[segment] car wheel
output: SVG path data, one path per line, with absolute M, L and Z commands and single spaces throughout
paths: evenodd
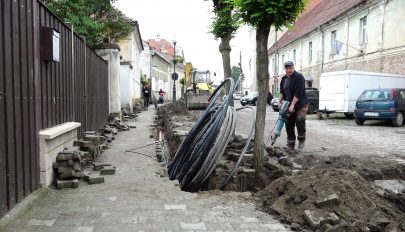
M 245 103 L 241 103 L 242 107 L 243 106 L 247 105 Z
M 365 119 L 359 118 L 356 117 L 355 120 L 356 124 L 359 125 L 363 125 L 365 121 Z
M 278 108 L 274 108 L 272 109 L 276 112 L 279 112 L 279 109 Z
M 308 114 L 312 114 L 315 113 L 316 110 L 314 105 L 312 104 L 311 103 L 308 107 Z
M 348 119 L 353 119 L 354 118 L 354 114 L 348 113 L 344 113 L 345 117 Z
M 399 127 L 402 126 L 404 119 L 403 114 L 402 112 L 398 112 L 395 117 L 392 121 L 392 125 L 395 127 Z
M 256 106 L 256 100 L 253 100 L 252 103 L 252 105 Z

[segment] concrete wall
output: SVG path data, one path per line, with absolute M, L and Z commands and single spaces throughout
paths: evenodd
M 404 18 L 405 8 L 405 1 L 399 0 L 384 1 L 382 0 L 373 0 L 364 5 L 353 8 L 335 20 L 324 25 L 298 40 L 293 42 L 279 50 L 279 70 L 275 70 L 271 62 L 275 57 L 274 53 L 269 55 L 270 63 L 270 72 L 272 79 L 276 71 L 283 74 L 283 69 L 282 54 L 285 60 L 293 60 L 293 52 L 295 49 L 297 54 L 296 65 L 296 70 L 300 71 L 309 79 L 313 79 L 312 85 L 319 88 L 319 77 L 322 72 L 337 71 L 350 69 L 353 70 L 405 74 L 405 66 L 403 65 L 405 52 L 405 41 L 401 35 L 405 29 L 405 25 L 402 22 Z M 339 54 L 332 54 L 331 49 L 331 35 L 332 31 L 336 31 L 338 40 L 344 43 Z M 367 44 L 360 44 L 360 19 L 367 16 Z M 309 42 L 312 42 L 312 61 L 309 56 Z M 324 50 L 322 50 L 322 44 L 324 44 Z
M 43 186 L 49 186 L 53 183 L 55 178 L 55 174 L 52 166 L 53 162 L 56 162 L 56 158 L 59 152 L 63 151 L 66 148 L 72 148 L 74 140 L 77 140 L 77 134 L 78 128 L 82 124 L 74 122 L 70 122 L 68 123 L 61 124 L 54 127 L 42 130 L 39 132 L 40 160 L 40 184 Z
M 129 108 L 131 113 L 132 112 L 133 100 L 133 94 L 135 86 L 133 83 L 133 79 L 132 78 L 133 74 L 133 70 L 131 65 L 127 63 L 121 63 L 120 70 L 120 81 L 121 101 L 121 107 Z

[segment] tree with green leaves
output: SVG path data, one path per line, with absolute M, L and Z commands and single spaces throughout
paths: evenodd
M 233 78 L 236 84 L 236 81 L 240 78 L 241 72 L 241 68 L 238 66 L 232 66 L 231 73 L 232 80 Z M 240 82 L 237 87 L 236 85 L 236 89 L 238 90 L 240 85 Z
M 85 37 L 88 45 L 93 46 L 103 43 L 112 43 L 117 42 L 117 40 L 126 36 L 133 30 L 133 21 L 125 17 L 122 12 L 112 6 L 112 4 L 117 0 L 43 0 L 44 4 L 55 14 L 60 18 L 66 22 L 71 22 L 74 26 L 74 31 L 78 34 Z
M 179 83 L 181 86 L 181 96 L 183 97 L 185 90 L 184 90 L 186 83 L 186 81 L 184 77 L 179 79 Z
M 269 88 L 269 77 L 270 77 L 268 69 L 269 64 L 268 55 L 268 40 L 270 29 L 272 26 L 277 29 L 279 29 L 284 26 L 291 27 L 298 16 L 303 10 L 308 0 L 231 0 L 227 0 L 235 5 L 234 6 L 242 20 L 244 22 L 256 28 L 256 45 L 257 67 L 257 81 L 259 93 L 258 100 L 254 142 L 254 154 L 256 175 L 258 176 L 263 171 L 264 163 L 264 154 L 265 150 L 264 143 L 264 134 L 266 110 L 266 104 Z
M 223 63 L 224 75 L 224 79 L 231 77 L 231 65 L 230 54 L 231 50 L 230 42 L 237 30 L 239 26 L 239 21 L 237 15 L 233 13 L 234 6 L 232 2 L 228 0 L 213 0 L 214 7 L 213 11 L 215 15 L 211 27 L 211 31 L 215 38 L 216 39 L 221 39 L 221 42 L 219 46 L 219 50 L 222 55 Z M 229 84 L 228 87 L 229 90 Z

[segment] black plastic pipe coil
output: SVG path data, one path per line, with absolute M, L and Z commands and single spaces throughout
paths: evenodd
M 214 170 L 222 156 L 234 133 L 236 121 L 236 112 L 234 108 L 230 106 L 230 100 L 235 90 L 235 84 L 233 78 L 228 78 L 217 88 L 209 99 L 210 103 L 206 110 L 202 114 L 181 144 L 177 152 L 173 161 L 168 168 L 169 177 L 171 180 L 178 179 L 182 190 L 184 191 L 195 192 L 200 190 L 201 186 Z M 220 95 L 220 91 L 228 81 L 230 84 L 230 90 L 222 103 L 215 103 Z M 247 143 L 237 164 L 230 174 L 233 175 L 242 158 L 248 146 L 249 142 Z M 250 142 L 254 129 L 254 119 L 253 122 L 253 128 L 250 133 L 248 141 Z M 243 107 L 236 110 L 248 108 L 253 109 L 255 119 L 255 110 L 251 107 Z M 229 181 L 230 177 L 223 181 L 223 186 Z

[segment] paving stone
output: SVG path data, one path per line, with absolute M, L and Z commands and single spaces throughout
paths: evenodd
M 165 204 L 165 210 L 186 210 L 187 208 L 187 206 L 183 204 L 181 205 L 171 205 Z
M 83 218 L 67 218 L 63 219 L 57 219 L 55 223 L 55 226 L 80 226 L 82 224 L 83 220 Z
M 56 180 L 57 189 L 72 188 L 78 188 L 78 180 L 76 179 L 72 180 Z
M 28 226 L 45 226 L 49 227 L 53 226 L 56 220 L 57 219 L 46 220 L 42 220 L 32 219 L 28 222 Z
M 68 168 L 59 167 L 58 170 L 58 179 L 63 180 L 65 180 L 70 179 L 74 177 L 75 173 L 72 168 L 66 167 Z
M 293 169 L 300 170 L 304 169 L 303 168 L 302 166 L 294 162 L 292 162 L 292 165 Z
M 68 167 L 68 162 L 66 161 L 62 161 L 60 162 L 54 162 L 53 164 L 53 168 L 56 169 L 59 167 Z
M 74 172 L 73 176 L 76 178 L 84 178 L 84 173 L 81 171 L 77 171 L 75 172 Z
M 83 172 L 85 182 L 86 181 L 88 181 L 89 177 L 91 174 L 91 172 Z
M 72 231 L 75 232 L 92 232 L 94 231 L 94 227 L 92 226 L 80 226 L 72 228 Z
M 73 170 L 77 171 L 81 171 L 81 166 L 79 162 L 75 162 L 73 166 Z
M 258 218 L 252 217 L 247 217 L 241 216 L 243 223 L 255 223 L 259 222 Z
M 103 167 L 100 171 L 100 175 L 114 175 L 116 170 L 116 168 L 112 166 L 103 166 Z
M 279 223 L 276 223 L 272 224 L 264 224 L 259 226 L 262 227 L 266 229 L 268 230 L 266 231 L 274 231 L 283 230 L 287 230 L 286 227 Z
M 327 198 L 318 199 L 315 203 L 317 207 L 323 207 L 332 205 L 336 205 L 339 204 L 339 199 L 337 194 L 335 193 L 325 197 Z
M 339 222 L 339 218 L 333 213 L 326 213 L 308 210 L 305 210 L 304 213 L 304 218 L 308 225 L 312 227 L 313 228 L 318 228 L 322 225 L 326 223 L 333 225 L 337 224 Z
M 181 229 L 184 230 L 207 230 L 205 223 L 201 222 L 197 223 L 189 223 L 181 222 L 180 225 Z
M 293 165 L 291 160 L 290 158 L 286 156 L 283 156 L 279 158 L 278 161 L 281 165 L 289 167 Z
M 104 181 L 105 181 L 103 176 L 95 175 L 91 174 L 93 175 L 89 175 L 87 178 L 88 183 L 91 184 L 95 184 L 104 183 Z
M 103 169 L 104 166 L 112 166 L 111 164 L 101 163 L 94 163 L 94 167 L 93 170 L 96 171 L 101 171 L 99 170 Z

